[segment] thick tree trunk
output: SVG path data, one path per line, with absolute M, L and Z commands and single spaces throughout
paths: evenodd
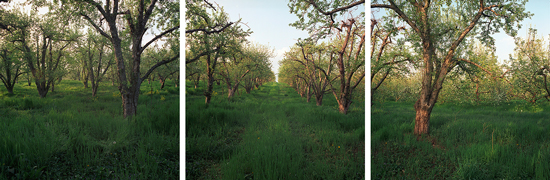
M 414 134 L 417 135 L 425 134 L 429 134 L 429 127 L 430 115 L 433 108 L 433 105 L 429 106 L 430 105 L 421 105 L 421 103 L 419 99 L 415 104 L 414 106 L 416 111 L 415 125 L 414 130 Z
M 250 94 L 251 90 L 252 90 L 253 86 L 245 86 L 245 90 L 247 94 Z
M 11 86 L 6 86 L 6 88 L 9 94 L 13 94 L 13 88 L 15 87 Z
M 351 99 L 345 98 L 341 98 L 338 102 L 339 112 L 343 114 L 347 114 L 347 113 L 352 102 Z
M 49 90 L 49 88 L 46 84 L 46 82 L 39 82 L 37 79 L 35 82 L 40 98 L 42 98 L 46 97 L 47 94 Z
M 137 114 L 137 109 L 139 94 L 139 88 L 131 87 L 126 93 L 122 94 L 123 107 L 123 111 L 124 117 L 133 116 L 136 114 Z
M 316 101 L 316 105 L 318 106 L 322 106 L 323 96 L 323 94 L 316 94 L 315 97 Z
M 121 96 L 123 107 L 123 115 L 125 119 L 130 116 L 134 116 L 136 114 L 137 104 L 137 99 L 136 99 L 139 95 L 139 90 L 137 95 L 133 93 L 132 89 L 128 87 L 128 82 L 126 76 L 125 65 L 122 53 L 121 42 L 120 38 L 118 36 L 118 31 L 117 33 L 115 22 L 109 22 L 112 36 L 112 41 L 113 47 L 115 54 L 115 58 L 117 66 L 117 74 L 119 86 L 118 87 Z

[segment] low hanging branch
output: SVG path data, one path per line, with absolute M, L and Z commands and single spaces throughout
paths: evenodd
M 174 61 L 179 58 L 179 54 L 178 52 L 175 56 L 167 60 L 164 60 L 159 62 L 150 68 L 144 76 L 139 79 L 140 83 L 147 78 L 150 74 L 151 73 L 158 67 L 160 66 L 171 62 Z
M 474 62 L 461 58 L 457 58 L 458 61 L 462 61 L 473 65 L 481 69 L 486 72 L 487 72 L 495 81 L 497 77 L 492 75 L 494 74 L 492 73 L 478 64 Z

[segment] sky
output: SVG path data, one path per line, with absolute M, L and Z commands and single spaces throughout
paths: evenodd
M 547 11 L 550 6 L 550 1 L 546 0 L 532 0 L 526 3 L 526 10 L 534 14 L 531 18 L 524 19 L 521 23 L 523 27 L 517 31 L 517 37 L 526 38 L 529 27 L 532 27 L 538 30 L 537 33 L 537 37 L 543 37 L 548 43 L 550 32 L 550 25 L 548 22 L 550 18 L 550 13 Z M 495 53 L 498 57 L 498 62 L 502 64 L 506 62 L 513 53 L 515 47 L 514 38 L 506 34 L 502 31 L 491 36 L 495 39 L 496 53 Z M 385 14 L 385 12 L 381 11 L 374 16 L 379 17 Z M 370 16 L 372 14 L 366 13 Z
M 291 14 L 289 9 L 287 0 L 268 1 L 246 0 L 213 0 L 212 2 L 216 2 L 219 6 L 223 6 L 225 12 L 229 14 L 231 21 L 235 21 L 242 17 L 242 22 L 247 23 L 248 27 L 242 25 L 243 28 L 250 28 L 254 33 L 247 39 L 257 43 L 268 45 L 275 50 L 275 57 L 270 59 L 272 66 L 272 71 L 277 75 L 279 67 L 278 61 L 282 59 L 284 52 L 288 51 L 295 44 L 299 37 L 303 39 L 309 37 L 307 31 L 302 31 L 288 25 L 299 19 L 295 14 Z M 364 8 L 363 4 L 360 8 Z
M 517 36 L 524 38 L 528 37 L 527 36 L 527 32 L 530 27 L 537 29 L 537 36 L 542 36 L 547 42 L 550 34 L 550 24 L 548 23 L 550 19 L 550 12 L 548 11 L 550 6 L 550 1 L 546 0 L 532 0 L 526 3 L 526 10 L 534 14 L 530 19 L 524 19 L 522 27 L 518 32 Z M 509 59 L 509 54 L 512 54 L 515 46 L 513 37 L 509 36 L 502 32 L 494 35 L 496 48 L 496 54 L 500 63 L 504 63 L 502 62 Z

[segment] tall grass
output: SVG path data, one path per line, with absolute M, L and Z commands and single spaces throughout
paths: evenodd
M 275 83 L 269 83 L 255 90 L 250 94 L 242 94 L 233 99 L 228 101 L 224 94 L 215 96 L 209 106 L 204 105 L 204 99 L 200 94 L 200 90 L 195 90 L 192 86 L 187 87 L 186 124 L 187 129 L 186 140 L 186 168 L 187 178 L 196 179 L 360 179 L 364 177 L 364 106 L 356 103 L 354 110 L 347 115 L 343 115 L 338 112 L 336 100 L 325 98 L 323 106 L 316 106 L 314 102 L 308 103 L 303 99 L 290 87 Z M 215 92 L 222 92 L 222 87 L 215 87 Z
M 511 102 L 497 106 L 489 105 L 465 105 L 447 104 L 439 105 L 434 108 L 430 122 L 431 133 L 429 137 L 416 138 L 412 133 L 414 125 L 414 111 L 412 103 L 402 103 L 386 102 L 383 106 L 373 106 L 371 123 L 372 131 L 371 141 L 372 145 L 371 163 L 373 179 L 483 179 L 550 179 L 550 165 L 549 148 L 550 142 L 547 138 L 550 134 L 547 130 L 550 125 L 548 110 L 550 106 L 546 104 L 531 105 L 520 102 Z
M 117 95 L 118 90 L 114 87 L 102 85 L 96 98 L 91 98 L 91 89 L 86 89 L 77 81 L 65 80 L 60 84 L 56 86 L 56 92 L 51 93 L 45 98 L 39 98 L 36 90 L 23 84 L 19 84 L 14 88 L 15 95 L 6 95 L 0 96 L 0 130 L 0 162 L 0 177 L 8 179 L 172 179 L 178 177 L 179 144 L 179 102 L 178 93 L 171 93 L 166 90 L 158 90 L 157 94 L 141 94 L 138 109 L 138 115 L 131 120 L 122 118 L 120 96 Z

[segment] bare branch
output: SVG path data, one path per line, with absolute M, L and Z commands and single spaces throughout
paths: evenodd
M 227 24 L 219 30 L 209 31 L 204 28 L 195 29 L 187 30 L 186 29 L 186 34 L 189 33 L 193 33 L 198 31 L 202 31 L 206 33 L 207 34 L 218 33 L 223 31 L 228 27 L 234 23 L 235 22 L 231 22 Z
M 140 53 L 144 51 L 143 50 L 147 47 L 152 43 L 158 39 L 162 37 L 168 33 L 169 33 L 177 29 L 179 29 L 180 26 L 179 25 L 174 27 L 170 29 L 169 29 L 162 33 L 156 36 L 142 47 Z
M 167 60 L 164 60 L 159 62 L 150 68 L 144 76 L 139 79 L 139 83 L 143 82 L 143 80 L 144 80 L 158 67 L 164 64 L 166 64 L 174 61 L 179 58 L 179 51 L 175 56 Z
M 96 24 L 92 20 L 90 17 L 83 13 L 81 13 L 81 17 L 82 16 L 99 32 L 100 32 L 100 34 L 107 38 L 107 39 L 112 40 L 111 36 L 110 36 L 105 32 Z

